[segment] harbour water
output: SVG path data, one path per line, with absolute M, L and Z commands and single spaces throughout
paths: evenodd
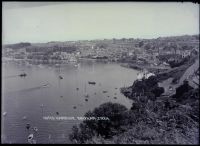
M 37 143 L 70 143 L 68 136 L 71 131 L 72 126 L 80 123 L 82 121 L 74 120 L 47 120 L 43 117 L 50 116 L 59 116 L 72 117 L 83 116 L 87 111 L 92 110 L 102 104 L 108 102 L 116 102 L 124 105 L 130 109 L 132 102 L 120 93 L 120 87 L 128 86 L 132 85 L 133 81 L 136 80 L 138 71 L 119 66 L 121 65 L 114 63 L 97 62 L 91 60 L 89 61 L 81 61 L 78 65 L 70 64 L 64 64 L 59 67 L 56 65 L 31 65 L 26 63 L 10 61 L 2 64 L 2 136 L 1 138 L 3 143 L 28 143 L 27 136 L 33 134 Z M 18 76 L 18 75 L 26 72 L 27 76 L 23 77 Z M 88 80 L 97 83 L 95 84 L 88 84 Z M 25 128 L 28 122 L 30 125 L 30 129 Z M 32 127 L 37 127 L 38 131 L 34 131 Z M 8 114 L 3 115 L 3 111 Z M 58 78 L 62 75 L 62 79 Z M 87 97 L 88 101 L 85 100 Z M 84 96 L 88 95 L 88 97 Z

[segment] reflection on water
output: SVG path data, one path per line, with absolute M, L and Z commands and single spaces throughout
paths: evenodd
M 7 112 L 7 116 L 3 116 L 2 125 L 2 141 L 5 143 L 28 143 L 28 135 L 33 134 L 37 143 L 69 143 L 68 135 L 71 131 L 71 127 L 76 124 L 79 124 L 80 121 L 74 120 L 64 120 L 56 121 L 43 119 L 44 116 L 59 116 L 64 116 L 68 117 L 73 116 L 83 116 L 87 111 L 92 110 L 101 104 L 109 101 L 113 102 L 117 102 L 122 104 L 129 108 L 131 105 L 131 101 L 123 96 L 119 91 L 120 87 L 126 86 L 130 86 L 136 78 L 137 71 L 130 69 L 124 68 L 114 63 L 108 63 L 89 61 L 81 61 L 78 65 L 70 64 L 64 64 L 59 67 L 54 65 L 30 65 L 11 62 L 3 64 L 3 82 L 2 91 L 3 89 L 2 100 L 2 112 Z M 25 77 L 21 77 L 17 75 L 25 72 L 28 75 Z M 88 80 L 96 83 L 96 85 L 88 84 Z M 27 123 L 30 123 L 30 129 L 25 128 Z M 39 131 L 34 131 L 33 127 L 37 127 Z M 64 79 L 58 79 L 60 74 Z

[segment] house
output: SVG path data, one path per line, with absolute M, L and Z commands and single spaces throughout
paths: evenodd
M 169 66 L 169 64 L 165 62 L 163 62 L 163 65 L 168 66 Z
M 138 80 L 147 79 L 152 76 L 155 76 L 155 74 L 147 71 L 148 70 L 143 70 L 143 71 L 137 74 L 137 78 Z
M 186 58 L 186 57 L 190 56 L 191 52 L 187 50 L 186 50 L 182 52 L 182 55 L 181 53 L 182 58 Z

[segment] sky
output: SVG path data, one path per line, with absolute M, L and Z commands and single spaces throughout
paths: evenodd
M 159 2 L 155 3 L 141 2 L 3 2 L 2 9 L 2 40 L 3 44 L 24 42 L 39 43 L 54 41 L 71 41 L 82 40 L 105 39 L 120 38 L 148 38 L 146 39 L 168 36 L 190 35 L 199 34 L 199 5 L 191 2 L 186 3 L 176 2 Z

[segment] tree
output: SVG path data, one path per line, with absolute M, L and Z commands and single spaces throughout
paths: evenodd
M 137 95 L 148 91 L 148 88 L 145 82 L 145 80 L 141 80 L 143 81 L 136 81 L 133 83 L 132 90 L 132 97 L 135 92 Z
M 150 76 L 149 78 L 145 80 L 145 82 L 148 87 L 152 87 L 157 85 L 158 81 L 157 77 L 155 76 Z
M 86 120 L 82 122 L 79 126 L 79 130 L 76 129 L 78 128 L 73 127 L 72 131 L 73 131 L 71 135 L 70 133 L 70 139 L 73 140 L 75 139 L 81 143 L 83 143 L 88 140 L 92 138 L 92 136 L 97 135 L 99 135 L 105 138 L 111 138 L 111 137 L 124 131 L 123 126 L 125 126 L 129 121 L 127 120 L 129 116 L 129 113 L 127 108 L 121 104 L 108 102 L 99 106 L 98 108 L 95 108 L 93 112 L 90 111 L 85 114 L 85 117 L 97 117 L 95 118 L 102 117 L 106 117 L 110 119 L 106 120 L 94 120 L 96 121 L 90 120 Z
M 142 41 L 139 42 L 139 47 L 142 47 L 144 44 L 144 42 Z
M 151 48 L 150 44 L 147 44 L 144 46 L 145 50 L 150 50 Z
M 188 82 L 186 79 L 183 83 L 183 85 L 182 85 L 177 88 L 176 89 L 176 94 L 172 97 L 179 101 L 183 100 L 182 95 L 183 97 L 184 93 L 188 92 L 189 90 L 194 89 L 190 86 L 189 86 Z
M 151 90 L 151 92 L 156 96 L 154 97 L 159 97 L 163 92 L 164 94 L 164 88 L 162 87 L 156 87 Z

